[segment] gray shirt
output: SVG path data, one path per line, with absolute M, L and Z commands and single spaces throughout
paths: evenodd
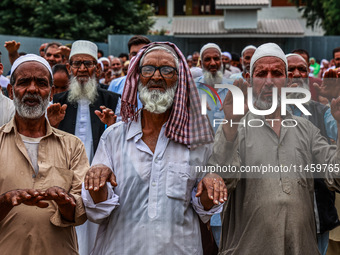
M 304 167 L 310 163 L 331 164 L 339 163 L 339 151 L 336 146 L 330 146 L 320 134 L 319 130 L 308 120 L 298 117 L 287 115 L 285 125 L 292 125 L 295 119 L 298 124 L 294 127 L 281 127 L 279 138 L 262 116 L 258 116 L 248 113 L 242 120 L 246 121 L 246 127 L 240 126 L 234 142 L 227 142 L 221 126 L 216 134 L 213 152 L 208 165 L 235 166 L 238 171 L 246 166 L 255 166 L 260 167 L 266 165 L 291 167 L 291 171 L 264 175 L 258 174 L 247 174 L 237 171 L 233 173 L 229 172 L 221 174 L 226 181 L 229 197 L 227 203 L 224 207 L 222 219 L 222 238 L 220 244 L 220 254 L 266 254 L 270 255 L 277 254 L 319 254 L 316 238 L 316 233 L 313 206 L 313 192 L 314 188 L 313 173 L 305 171 L 293 171 L 295 165 Z M 327 186 L 338 189 L 340 180 L 335 179 L 339 173 L 329 172 L 323 173 Z M 247 122 L 252 119 L 261 119 L 265 124 L 261 127 L 248 127 Z

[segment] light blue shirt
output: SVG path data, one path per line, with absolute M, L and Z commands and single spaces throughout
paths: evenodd
M 122 95 L 123 93 L 124 88 L 126 79 L 127 76 L 125 76 L 112 80 L 108 88 L 108 91 L 111 91 L 116 93 Z M 138 109 L 141 109 L 143 106 L 139 98 L 138 93 L 137 95 Z

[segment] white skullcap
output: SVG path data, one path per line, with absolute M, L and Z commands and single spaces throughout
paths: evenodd
M 228 52 L 222 52 L 222 55 L 228 57 L 231 61 L 232 59 L 232 55 Z
M 204 51 L 208 49 L 213 48 L 218 50 L 221 56 L 221 50 L 219 46 L 217 44 L 213 43 L 208 43 L 206 44 L 201 48 L 200 53 L 200 58 L 203 59 L 203 55 Z
M 107 61 L 110 65 L 110 60 L 109 59 L 105 57 L 102 57 L 98 60 L 102 62 L 105 61 Z
M 86 54 L 92 56 L 97 62 L 98 58 L 97 56 L 98 50 L 98 49 L 97 45 L 89 41 L 83 40 L 78 40 L 73 43 L 72 46 L 70 54 L 69 59 L 71 59 L 71 57 L 77 54 Z
M 104 66 L 101 60 L 99 58 L 98 62 L 101 66 L 102 71 L 104 71 Z
M 300 55 L 295 53 L 289 53 L 291 54 L 287 54 L 286 57 L 288 61 L 288 58 L 294 56 L 298 57 L 302 60 L 303 60 L 306 65 L 308 65 L 308 64 L 304 58 Z
M 247 46 L 243 49 L 241 53 L 241 57 L 243 57 L 243 55 L 247 49 L 248 50 L 251 49 L 256 50 L 257 48 L 256 47 L 252 45 L 249 45 Z
M 20 56 L 20 57 L 16 59 L 11 68 L 11 75 L 13 74 L 18 67 L 20 65 L 25 62 L 31 62 L 33 61 L 38 62 L 45 66 L 48 70 L 53 78 L 53 75 L 52 70 L 48 62 L 43 58 L 37 55 L 33 54 L 25 54 L 27 55 Z
M 285 66 L 286 74 L 288 73 L 288 69 L 287 60 L 285 55 L 281 48 L 276 44 L 274 43 L 265 43 L 267 44 L 263 44 L 257 48 L 253 55 L 251 59 L 250 68 L 250 77 L 252 77 L 253 73 L 254 66 L 255 62 L 261 58 L 266 57 L 276 57 L 280 59 L 284 62 Z

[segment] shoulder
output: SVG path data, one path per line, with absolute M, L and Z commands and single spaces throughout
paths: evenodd
M 120 95 L 114 92 L 103 89 L 99 87 L 97 89 L 98 93 L 105 97 L 113 98 L 117 99 L 121 96 Z
M 62 100 L 66 100 L 69 93 L 69 91 L 65 91 L 54 95 L 53 98 L 53 102 L 56 103 L 62 101 Z

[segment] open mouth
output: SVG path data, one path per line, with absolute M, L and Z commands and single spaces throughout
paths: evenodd
M 22 101 L 27 105 L 30 106 L 35 106 L 39 104 L 40 104 L 40 100 L 37 98 L 28 98 L 30 97 L 26 98 Z

